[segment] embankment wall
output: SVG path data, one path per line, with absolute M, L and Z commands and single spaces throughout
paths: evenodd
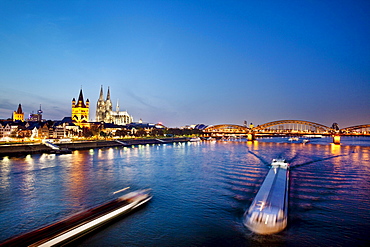
M 125 146 L 139 145 L 154 144 L 161 144 L 177 142 L 185 142 L 189 140 L 188 138 L 164 138 L 160 139 L 125 139 L 114 141 L 116 140 L 98 141 L 82 141 L 66 143 L 55 143 L 61 148 L 72 150 L 89 149 L 110 147 Z M 19 154 L 46 153 L 53 151 L 52 149 L 44 144 L 40 143 L 41 144 L 18 144 L 0 145 L 0 156 Z

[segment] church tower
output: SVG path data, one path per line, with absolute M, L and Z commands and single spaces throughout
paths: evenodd
M 113 108 L 112 107 L 112 103 L 110 97 L 110 88 L 108 87 L 106 102 L 106 110 L 110 112 L 110 110 L 111 112 Z
M 105 113 L 105 122 L 107 123 L 111 123 L 112 121 L 111 113 L 112 111 L 112 103 L 110 97 L 110 89 L 108 86 L 107 97 L 105 103 L 106 108 Z
M 104 121 L 105 117 L 105 113 L 106 109 L 104 98 L 103 91 L 103 86 L 101 86 L 100 94 L 99 98 L 97 102 L 96 111 L 96 122 L 100 122 Z
M 82 89 L 81 88 L 78 100 L 77 99 L 77 103 L 74 97 L 72 100 L 72 121 L 77 125 L 81 127 L 87 127 L 89 126 L 88 122 L 89 118 L 89 100 L 87 99 L 85 104 L 83 96 Z
M 13 121 L 18 121 L 16 120 L 24 121 L 24 114 L 20 103 L 16 112 L 15 110 L 13 113 Z

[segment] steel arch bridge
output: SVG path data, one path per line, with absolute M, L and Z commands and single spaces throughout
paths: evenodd
M 270 122 L 251 128 L 244 126 L 232 124 L 222 124 L 211 126 L 205 128 L 204 132 L 210 134 L 214 136 L 231 135 L 237 135 L 241 136 L 249 134 L 255 134 L 259 135 L 270 134 L 339 134 L 349 135 L 353 134 L 358 135 L 370 135 L 370 124 L 360 125 L 348 127 L 337 130 L 321 124 L 313 122 L 300 120 L 281 120 Z
M 246 127 L 238 125 L 230 124 L 221 124 L 219 125 L 210 126 L 206 128 L 205 128 L 204 132 L 216 133 L 235 134 L 246 134 L 250 132 L 250 129 Z
M 266 123 L 252 128 L 253 133 L 254 132 L 271 133 L 330 133 L 335 132 L 335 130 L 331 128 L 324 125 L 308 121 L 298 120 L 278 120 L 280 121 L 275 121 Z
M 348 127 L 340 129 L 341 132 L 344 133 L 365 133 L 369 134 L 370 132 L 370 124 L 366 124 L 368 125 L 360 125 Z
M 233 124 L 223 124 L 211 126 L 207 127 L 204 132 L 212 134 L 223 134 L 227 135 L 232 134 L 241 135 L 250 133 L 261 134 L 269 133 L 272 134 L 290 134 L 288 133 L 297 134 L 328 134 L 336 132 L 331 128 L 324 125 L 308 121 L 298 120 L 280 120 L 266 123 L 252 128 L 247 127 Z

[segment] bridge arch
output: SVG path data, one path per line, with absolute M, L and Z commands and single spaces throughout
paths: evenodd
M 345 133 L 363 133 L 367 134 L 366 133 L 370 134 L 370 124 L 366 124 L 364 125 L 360 125 L 348 127 L 340 129 L 340 132 Z
M 231 124 L 222 124 L 218 125 L 210 126 L 204 129 L 204 132 L 219 133 L 247 133 L 249 132 L 249 128 L 243 126 Z
M 333 129 L 324 125 L 308 121 L 298 120 L 278 120 L 280 121 L 275 121 L 266 123 L 255 127 L 251 130 L 257 132 L 267 132 L 271 133 L 272 132 L 277 133 L 281 132 L 287 133 L 285 132 L 296 133 L 330 133 L 335 132 Z

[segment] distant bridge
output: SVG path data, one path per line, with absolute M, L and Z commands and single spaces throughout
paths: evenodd
M 236 134 L 246 134 L 250 132 L 250 129 L 244 126 L 237 125 L 231 124 L 219 124 L 221 125 L 216 125 L 207 127 L 204 131 L 204 132 L 217 133 L 221 133 L 219 134 L 225 133 L 225 134 L 229 133 Z
M 339 134 L 349 134 L 366 135 L 370 135 L 370 125 L 360 125 L 356 126 L 348 127 L 338 130 L 332 128 L 321 124 L 308 121 L 298 120 L 281 120 L 277 121 L 270 122 L 250 128 L 244 126 L 232 124 L 223 124 L 211 126 L 207 127 L 204 132 L 212 136 L 217 136 L 232 135 L 241 136 L 251 134 L 260 135 L 273 134 L 271 135 L 286 134 L 294 134 L 298 135 L 311 134 L 320 134 L 324 135 Z
M 335 130 L 331 128 L 324 125 L 312 122 L 299 120 L 278 120 L 280 121 L 275 121 L 266 123 L 258 126 L 251 129 L 253 132 L 272 133 L 298 133 L 303 134 L 307 133 L 322 134 L 327 134 L 335 132 Z
M 347 134 L 366 134 L 370 135 L 370 124 L 366 124 L 368 125 L 360 125 L 349 127 L 344 128 L 340 130 L 342 133 Z

